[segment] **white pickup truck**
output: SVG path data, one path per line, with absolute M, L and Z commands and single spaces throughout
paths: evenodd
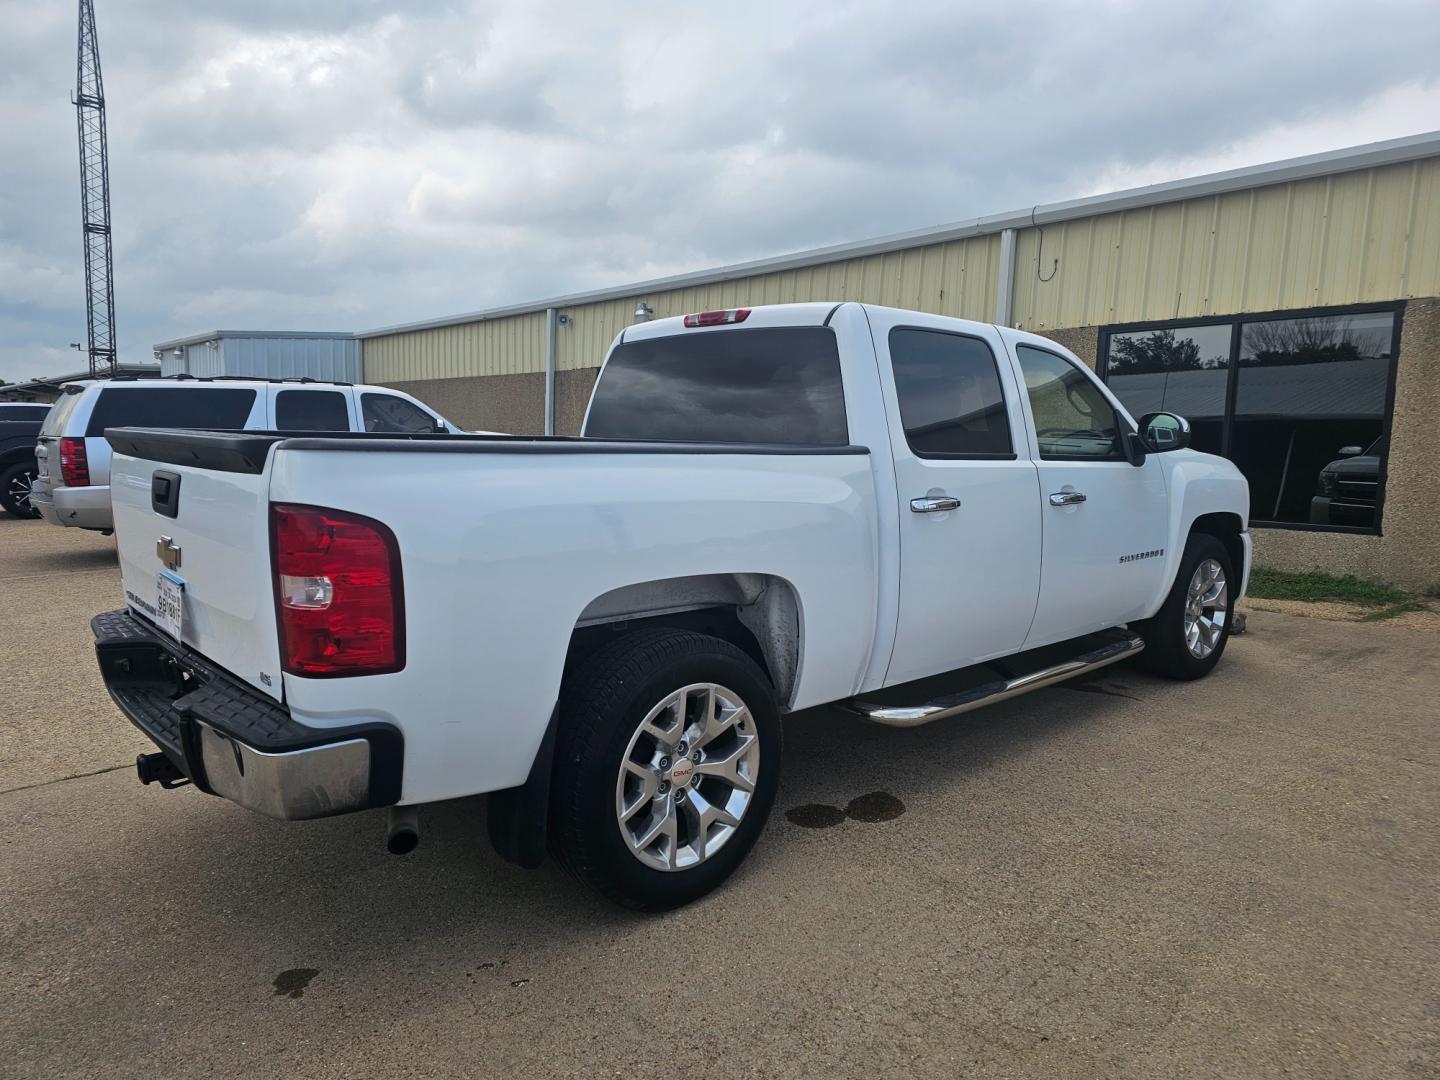
M 739 863 L 760 833 L 777 793 L 783 713 L 831 703 L 880 723 L 907 726 L 957 714 L 1134 655 L 1164 676 L 1196 679 L 1220 660 L 1250 564 L 1247 482 L 1230 462 L 1188 449 L 1188 425 L 1169 413 L 1134 420 L 1073 354 L 1036 334 L 921 313 L 840 302 L 708 312 L 627 327 L 607 354 L 580 438 L 209 433 L 112 428 L 114 513 L 127 608 L 94 619 L 99 664 L 114 700 L 160 749 L 138 759 L 141 780 L 195 786 L 274 817 L 305 818 L 389 806 L 392 851 L 417 843 L 416 804 L 489 792 L 489 836 L 504 857 L 533 866 L 549 847 L 570 870 L 618 902 L 647 910 L 674 907 L 714 889 Z

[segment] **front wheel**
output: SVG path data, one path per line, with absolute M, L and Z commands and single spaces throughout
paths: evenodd
M 780 763 L 780 721 L 773 689 L 756 661 L 728 642 L 693 632 L 660 628 L 629 633 L 595 653 L 572 674 L 562 695 L 551 811 L 551 843 L 560 862 L 573 874 L 620 904 L 641 910 L 664 911 L 698 899 L 722 883 L 743 860 L 764 826 L 776 794 Z
M 0 469 L 0 507 L 15 517 L 26 518 L 38 518 L 41 514 L 31 504 L 31 495 L 37 472 L 35 462 L 24 462 Z
M 1179 680 L 1194 680 L 1207 674 L 1217 665 L 1229 639 L 1232 614 L 1230 584 L 1234 579 L 1234 567 L 1225 545 L 1213 535 L 1195 532 L 1187 541 L 1172 588 L 1156 616 L 1133 626 L 1147 644 L 1139 659 L 1146 667 L 1160 675 Z

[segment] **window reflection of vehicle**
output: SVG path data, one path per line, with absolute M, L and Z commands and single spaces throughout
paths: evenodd
M 1316 493 L 1311 502 L 1310 523 L 1367 527 L 1374 526 L 1383 438 L 1378 439 L 1362 450 L 1359 446 L 1344 447 L 1339 450 L 1341 456 L 1327 464 L 1319 474 Z

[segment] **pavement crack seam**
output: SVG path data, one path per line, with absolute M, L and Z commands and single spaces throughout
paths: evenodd
M 0 790 L 0 796 L 23 791 L 31 790 L 75 779 L 91 777 L 126 769 L 133 768 L 133 764 L 123 764 L 52 779 L 7 789 Z

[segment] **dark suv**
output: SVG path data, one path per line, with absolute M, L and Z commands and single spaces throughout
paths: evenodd
M 50 404 L 0 401 L 0 508 L 14 516 L 25 518 L 39 517 L 39 513 L 31 506 L 30 496 L 37 470 L 35 447 L 42 423 L 50 409 Z

